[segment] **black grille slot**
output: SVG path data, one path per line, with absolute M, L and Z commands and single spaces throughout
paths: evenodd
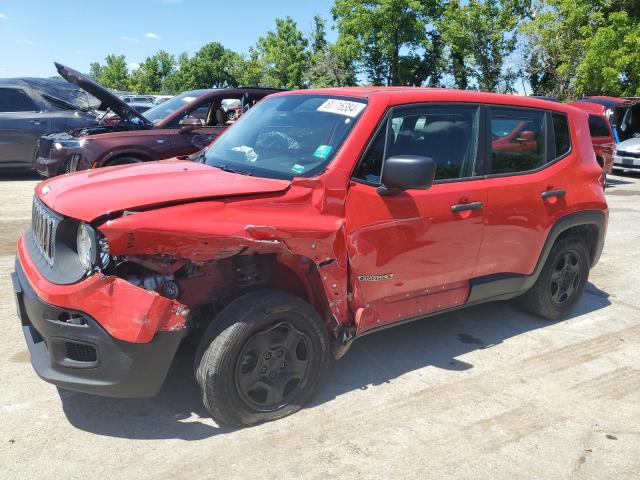
M 97 361 L 97 352 L 94 346 L 86 344 L 67 341 L 65 344 L 66 354 L 66 358 L 73 361 L 91 363 Z
M 617 150 L 616 154 L 620 156 L 627 157 L 636 158 L 640 158 L 640 152 L 630 152 L 622 150 Z
M 36 245 L 43 256 L 49 265 L 53 265 L 55 249 L 55 234 L 56 228 L 61 219 L 42 203 L 41 201 L 34 197 L 32 211 L 32 228 Z
M 42 137 L 38 141 L 38 145 L 36 151 L 36 159 L 40 157 L 48 158 L 51 147 L 53 143 L 53 139 Z

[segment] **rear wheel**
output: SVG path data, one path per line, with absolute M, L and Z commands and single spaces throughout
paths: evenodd
M 556 320 L 565 316 L 576 304 L 581 296 L 588 279 L 590 264 L 588 248 L 578 236 L 568 236 L 559 240 L 553 247 L 539 277 L 534 285 L 530 290 L 520 297 L 520 302 L 524 308 L 533 313 L 549 320 Z
M 330 352 L 327 331 L 321 318 L 309 304 L 294 296 L 280 291 L 267 290 L 249 293 L 235 300 L 221 311 L 204 335 L 196 355 L 196 379 L 200 385 L 204 404 L 218 423 L 240 427 L 277 419 L 294 413 L 310 400 L 320 383 L 328 367 Z

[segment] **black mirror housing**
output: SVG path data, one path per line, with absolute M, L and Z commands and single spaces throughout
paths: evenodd
M 387 158 L 383 165 L 381 181 L 382 186 L 379 188 L 379 192 L 386 194 L 397 192 L 410 189 L 427 189 L 432 186 L 435 178 L 436 168 L 436 163 L 432 158 L 428 157 L 408 155 L 401 155 Z

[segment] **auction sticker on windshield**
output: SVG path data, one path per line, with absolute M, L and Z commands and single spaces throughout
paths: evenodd
M 355 117 L 365 108 L 366 104 L 358 102 L 334 99 L 327 99 L 323 104 L 318 107 L 317 111 L 342 115 L 350 117 Z

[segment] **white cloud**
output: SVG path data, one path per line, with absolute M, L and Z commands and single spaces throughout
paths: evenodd
M 135 62 L 132 62 L 127 64 L 128 69 L 131 71 L 138 70 L 136 69 L 140 68 L 140 64 Z
M 0 13 L 0 19 L 6 19 L 8 18 L 6 14 L 2 13 Z
M 157 33 L 150 32 L 148 33 L 146 33 L 146 37 L 151 39 L 158 40 L 160 39 L 159 35 L 155 34 Z
M 37 45 L 37 43 L 33 41 L 29 40 L 16 40 L 16 44 L 22 45 L 26 45 L 33 46 Z
M 137 42 L 140 40 L 136 37 L 125 36 L 121 36 L 120 39 L 124 41 L 131 42 Z

